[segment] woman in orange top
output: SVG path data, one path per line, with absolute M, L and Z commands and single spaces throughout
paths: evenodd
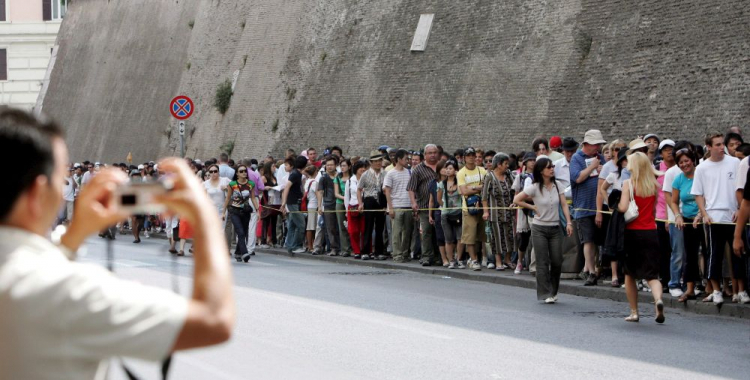
M 665 319 L 663 310 L 664 306 L 661 298 L 663 290 L 659 278 L 659 244 L 655 219 L 656 207 L 656 198 L 659 186 L 656 178 L 660 173 L 653 168 L 649 159 L 644 153 L 637 152 L 628 156 L 628 169 L 631 173 L 631 178 L 623 183 L 622 192 L 618 210 L 623 213 L 627 211 L 631 196 L 631 190 L 635 202 L 638 207 L 638 217 L 625 226 L 625 285 L 627 297 L 630 305 L 631 313 L 625 320 L 629 322 L 638 322 L 639 318 L 637 305 L 638 297 L 635 279 L 647 279 L 655 301 L 657 323 L 663 323 Z

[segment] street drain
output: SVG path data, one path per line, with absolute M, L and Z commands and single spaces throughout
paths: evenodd
M 398 272 L 378 271 L 373 271 L 369 272 L 332 272 L 328 274 L 337 275 L 392 275 L 399 274 Z
M 573 312 L 573 314 L 578 316 L 585 317 L 608 318 L 624 318 L 629 315 L 625 312 L 603 311 L 588 311 L 584 312 Z M 642 318 L 650 318 L 654 316 L 653 314 L 646 314 L 642 313 L 638 315 Z

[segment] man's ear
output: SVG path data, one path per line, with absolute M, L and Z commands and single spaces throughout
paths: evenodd
M 31 185 L 26 194 L 27 208 L 30 217 L 34 219 L 41 218 L 44 213 L 44 198 L 50 196 L 49 181 L 48 177 L 43 175 L 38 175 Z

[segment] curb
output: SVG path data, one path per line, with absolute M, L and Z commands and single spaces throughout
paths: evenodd
M 292 255 L 281 249 L 256 249 L 256 252 L 268 254 L 350 265 L 363 266 L 385 269 L 402 270 L 423 274 L 444 276 L 459 279 L 532 289 L 536 289 L 536 281 L 527 274 L 519 276 L 504 272 L 490 271 L 476 272 L 465 269 L 448 270 L 442 267 L 422 267 L 416 260 L 409 263 L 395 263 L 387 261 L 363 261 L 350 258 L 304 254 Z M 704 303 L 699 300 L 693 300 L 683 304 L 666 292 L 662 297 L 665 307 L 673 309 L 697 314 L 710 315 L 750 320 L 750 305 L 743 305 L 726 302 L 722 307 L 717 307 L 710 303 Z M 623 289 L 600 286 L 585 287 L 580 281 L 568 280 L 561 280 L 558 293 L 583 297 L 621 302 L 627 302 L 627 296 Z M 650 293 L 639 292 L 638 304 L 653 304 L 653 299 Z

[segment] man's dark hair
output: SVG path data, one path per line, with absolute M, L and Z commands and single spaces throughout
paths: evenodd
M 496 154 L 497 153 L 493 150 L 487 150 L 489 151 L 485 152 L 483 158 L 489 157 L 494 158 L 494 157 Z
M 219 154 L 219 162 L 222 163 L 227 163 L 229 159 L 229 157 L 227 153 L 223 152 Z
M 738 134 L 733 132 L 730 132 L 726 134 L 724 138 L 724 142 L 725 146 L 729 144 L 729 142 L 733 139 L 738 140 L 741 144 L 744 143 L 742 136 Z
M 540 150 L 539 147 L 540 144 L 544 144 L 544 145 L 548 151 L 549 149 L 549 144 L 546 138 L 536 138 L 532 143 L 532 149 L 534 153 L 536 153 Z
M 398 160 L 405 158 L 408 154 L 408 151 L 404 149 L 398 149 L 395 153 L 395 159 Z
M 0 189 L 0 221 L 5 220 L 9 215 L 14 205 L 23 192 L 29 189 L 39 176 L 46 176 L 50 181 L 52 187 L 51 177 L 54 171 L 55 163 L 53 149 L 53 137 L 63 138 L 63 131 L 55 122 L 36 117 L 24 111 L 0 106 L 0 161 L 13 164 L 13 175 L 6 176 Z M 19 160 L 21 156 L 25 157 Z
M 330 161 L 334 161 L 334 164 L 337 165 L 339 164 L 339 158 L 333 155 L 329 155 L 325 157 L 324 158 L 323 163 L 326 164 Z
M 742 143 L 736 150 L 740 152 L 746 157 L 750 156 L 750 143 Z
M 341 154 L 343 157 L 343 151 L 341 147 L 337 146 L 334 146 L 330 148 L 330 152 L 333 153 L 333 151 L 338 151 L 340 156 Z
M 235 166 L 235 161 L 233 159 L 229 159 L 227 162 L 228 166 L 232 167 L 233 169 Z
M 453 156 L 457 158 L 459 157 L 463 157 L 464 155 L 464 150 L 462 149 L 458 149 L 454 152 Z
M 289 164 L 293 169 L 295 166 L 295 158 L 293 157 L 289 157 L 284 160 L 285 165 L 286 164 Z
M 306 157 L 302 156 L 297 156 L 294 162 L 294 168 L 300 170 L 304 169 L 308 162 L 308 160 Z

